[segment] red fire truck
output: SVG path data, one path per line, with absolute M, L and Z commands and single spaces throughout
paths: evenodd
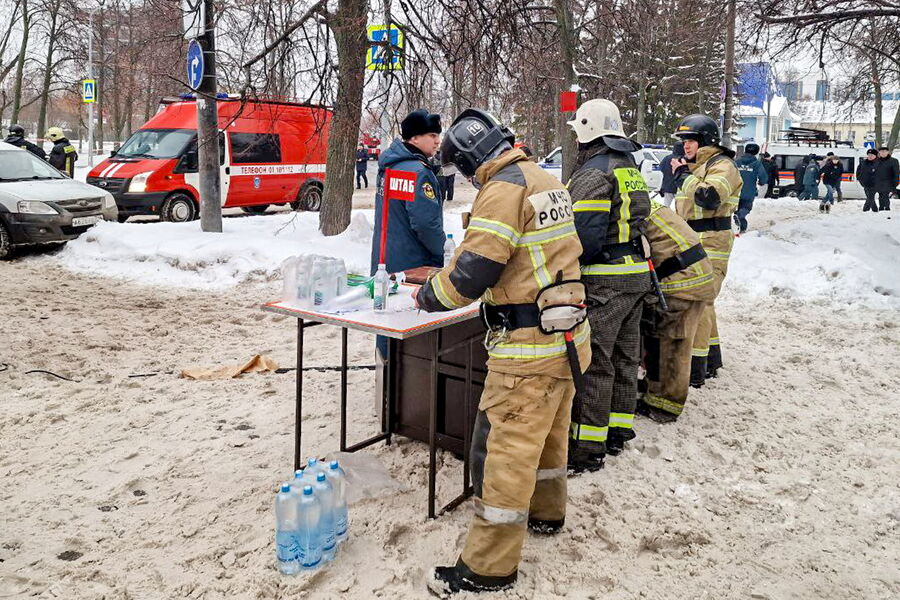
M 367 133 L 363 133 L 361 139 L 361 143 L 365 146 L 369 153 L 370 160 L 378 160 L 381 151 L 380 147 L 381 143 L 380 139 L 373 136 Z
M 325 172 L 327 138 L 332 111 L 327 107 L 276 101 L 259 100 L 242 103 L 237 97 L 218 100 L 221 198 L 224 207 L 238 207 L 249 213 L 262 213 L 270 205 L 290 204 L 296 210 L 318 210 L 321 204 Z M 196 134 L 197 110 L 193 97 L 163 99 L 159 112 L 130 137 L 118 151 L 102 162 L 89 173 L 86 182 L 111 192 L 117 202 L 120 222 L 133 215 L 158 215 L 161 220 L 181 222 L 197 218 L 199 211 L 199 183 Z

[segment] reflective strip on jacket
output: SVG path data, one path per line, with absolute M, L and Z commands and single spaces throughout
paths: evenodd
M 465 306 L 479 299 L 492 305 L 533 304 L 542 288 L 556 281 L 558 274 L 564 280 L 580 279 L 578 260 L 582 250 L 574 224 L 571 199 L 559 181 L 532 162 L 519 150 L 512 150 L 479 167 L 475 177 L 482 186 L 474 202 L 466 234 L 449 265 L 431 277 L 418 293 L 418 304 L 427 311 L 445 311 Z M 514 330 L 489 349 L 488 368 L 494 371 L 522 375 L 540 374 L 563 378 L 571 378 L 563 334 L 546 335 L 532 327 Z M 585 321 L 574 333 L 582 368 L 590 362 L 589 327 Z
M 682 218 L 666 206 L 653 202 L 651 206 L 651 213 L 644 222 L 643 230 L 651 248 L 651 258 L 657 268 L 667 260 L 683 252 L 700 243 L 700 237 Z M 695 301 L 712 302 L 715 298 L 715 289 L 713 279 L 713 270 L 709 258 L 703 258 L 693 264 L 660 280 L 660 289 L 668 296 Z

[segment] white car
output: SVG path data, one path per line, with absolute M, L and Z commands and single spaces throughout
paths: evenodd
M 98 222 L 104 220 L 117 221 L 117 208 L 112 194 L 98 188 L 69 178 L 53 167 L 30 152 L 0 141 L 0 259 L 7 257 L 13 246 L 35 244 L 62 243 L 75 238 Z
M 661 148 L 644 148 L 632 153 L 651 192 L 658 191 L 662 182 L 662 175 L 659 166 L 662 159 L 669 154 L 669 150 Z M 537 164 L 561 180 L 561 173 L 562 151 L 561 147 L 558 147 Z

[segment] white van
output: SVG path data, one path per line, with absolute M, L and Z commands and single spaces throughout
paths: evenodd
M 661 160 L 671 152 L 664 148 L 652 148 L 646 147 L 633 153 L 634 158 L 640 169 L 648 188 L 652 191 L 658 191 L 662 182 L 662 175 L 659 167 Z M 537 164 L 561 180 L 562 156 L 562 147 L 557 147 Z
M 864 191 L 857 181 L 856 176 L 856 170 L 861 161 L 866 159 L 866 148 L 855 148 L 844 145 L 824 143 L 815 145 L 792 143 L 780 141 L 768 144 L 764 149 L 774 158 L 779 174 L 779 183 L 775 190 L 778 196 L 797 196 L 802 189 L 802 181 L 795 181 L 794 170 L 808 155 L 815 154 L 820 163 L 830 151 L 840 158 L 844 169 L 842 177 L 841 190 L 843 197 L 847 199 L 865 199 Z M 820 190 L 820 198 L 824 193 L 824 186 Z

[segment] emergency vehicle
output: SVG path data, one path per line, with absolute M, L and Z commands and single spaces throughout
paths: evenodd
M 381 152 L 381 140 L 367 133 L 363 133 L 361 137 L 361 141 L 360 143 L 364 145 L 369 154 L 369 160 L 378 160 Z
M 830 151 L 840 158 L 843 168 L 841 187 L 842 196 L 846 199 L 865 199 L 865 194 L 863 189 L 856 179 L 856 170 L 861 161 L 866 159 L 866 148 L 856 148 L 838 144 L 820 145 L 800 144 L 778 141 L 767 145 L 765 149 L 773 158 L 777 167 L 779 176 L 778 184 L 774 191 L 779 197 L 788 196 L 797 196 L 803 189 L 802 181 L 795 181 L 795 174 L 794 169 L 811 154 L 815 154 L 820 165 Z M 820 195 L 824 193 L 824 188 L 820 188 Z
M 635 160 L 648 187 L 652 191 L 658 190 L 662 183 L 662 174 L 660 168 L 661 160 L 671 152 L 662 145 L 651 145 L 647 144 L 642 149 L 632 153 Z M 562 148 L 558 146 L 537 164 L 558 178 L 562 178 Z
M 327 139 L 332 110 L 322 106 L 263 100 L 241 102 L 236 96 L 218 100 L 221 198 L 223 207 L 238 207 L 248 213 L 263 213 L 269 205 L 290 205 L 296 210 L 318 210 L 321 205 L 325 174 Z M 158 215 L 161 220 L 181 222 L 197 218 L 199 211 L 199 186 L 197 140 L 197 110 L 194 97 L 163 98 L 158 113 L 133 134 L 119 149 L 89 173 L 86 182 L 110 192 L 116 200 L 120 222 L 134 215 Z

